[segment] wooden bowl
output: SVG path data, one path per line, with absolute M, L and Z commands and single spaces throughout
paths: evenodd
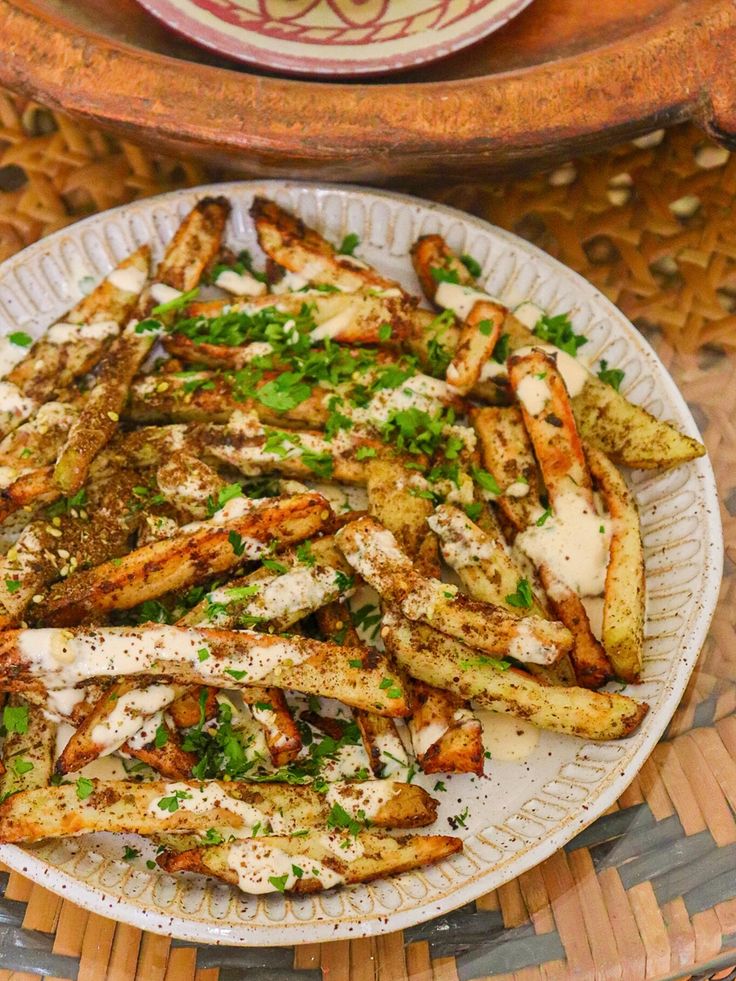
M 378 182 L 483 176 L 523 164 L 553 161 L 692 117 L 713 135 L 734 146 L 736 130 L 736 77 L 732 56 L 736 47 L 736 6 L 732 0 L 621 0 L 614 4 L 575 0 L 537 0 L 509 25 L 473 48 L 437 64 L 402 76 L 399 81 L 352 84 L 290 80 L 242 71 L 172 35 L 131 0 L 0 0 L 0 83 L 172 154 L 195 156 L 232 171 L 257 176 L 292 176 Z

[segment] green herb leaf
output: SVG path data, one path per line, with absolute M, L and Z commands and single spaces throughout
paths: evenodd
M 18 580 L 9 579 L 5 579 L 5 585 L 9 593 L 12 594 L 18 591 L 21 586 L 21 582 Z
M 501 495 L 501 489 L 495 478 L 487 470 L 476 468 L 471 468 L 471 474 L 473 479 L 482 490 L 497 496 Z
M 547 508 L 535 521 L 535 525 L 538 527 L 542 527 L 553 513 L 551 508 Z
M 540 317 L 532 333 L 542 340 L 550 343 L 574 357 L 576 356 L 578 348 L 588 343 L 588 339 L 575 333 L 568 314 L 562 314 L 555 316 L 549 316 L 545 314 Z
M 30 347 L 33 342 L 33 338 L 28 333 L 21 331 L 17 331 L 8 335 L 8 339 L 15 345 L 23 347 Z
M 454 269 L 448 269 L 440 267 L 430 267 L 430 273 L 433 279 L 438 283 L 446 282 L 453 284 L 459 284 L 459 273 Z
M 155 748 L 160 749 L 168 743 L 169 739 L 169 733 L 165 723 L 160 723 L 155 732 L 154 743 Z
M 349 255 L 353 255 L 355 250 L 360 243 L 360 237 L 355 233 L 349 233 L 344 237 L 338 250 L 338 254 Z
M 391 338 L 392 334 L 392 329 L 391 324 L 385 323 L 379 326 L 378 333 L 378 337 L 381 342 L 386 342 Z
M 310 541 L 306 540 L 297 547 L 295 554 L 298 562 L 309 567 L 313 567 L 316 563 L 316 557 L 312 550 L 312 545 Z
M 482 270 L 479 262 L 471 256 L 467 254 L 462 254 L 460 260 L 471 275 L 475 278 L 480 277 Z
M 93 792 L 94 788 L 94 784 L 92 780 L 85 777 L 79 777 L 76 782 L 76 796 L 81 801 L 86 800 Z
M 625 370 L 614 368 L 609 369 L 606 359 L 601 359 L 600 364 L 600 368 L 597 374 L 598 378 L 615 390 L 619 392 L 621 383 L 625 376 Z
M 131 861 L 136 858 L 140 856 L 141 852 L 137 849 L 126 845 L 124 846 L 123 857 L 122 855 L 124 861 Z
M 510 335 L 506 333 L 501 334 L 496 343 L 493 350 L 492 357 L 494 361 L 500 364 L 505 363 L 509 355 L 510 345 Z
M 15 706 L 6 705 L 3 710 L 3 725 L 7 733 L 16 733 L 23 734 L 27 732 L 28 728 L 28 706 L 25 705 Z
M 280 892 L 284 892 L 289 878 L 288 873 L 281 876 L 270 876 L 268 880 L 270 884 L 274 887 L 274 889 Z
M 245 543 L 244 543 L 241 535 L 234 530 L 231 530 L 228 535 L 228 541 L 235 555 L 239 557 L 243 555 L 245 550 Z
M 181 309 L 194 299 L 199 295 L 199 288 L 197 287 L 154 307 L 151 311 L 153 316 L 158 316 L 172 311 Z
M 517 608 L 530 608 L 533 604 L 533 597 L 530 585 L 526 578 L 520 578 L 517 583 L 517 587 L 515 592 L 506 596 L 505 601 L 511 606 Z
M 374 447 L 366 446 L 359 446 L 355 453 L 355 459 L 359 461 L 376 457 L 377 453 L 376 449 Z

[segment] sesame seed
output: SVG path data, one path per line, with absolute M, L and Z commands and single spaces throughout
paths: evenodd
M 107 411 L 107 416 L 111 421 L 115 422 L 119 421 L 119 415 L 117 412 L 111 411 Z
M 34 603 L 38 604 L 42 603 L 44 598 L 42 594 L 37 594 L 33 595 L 32 599 Z
M 159 392 L 163 392 L 167 390 L 170 386 L 168 382 L 160 382 L 156 387 L 156 391 Z

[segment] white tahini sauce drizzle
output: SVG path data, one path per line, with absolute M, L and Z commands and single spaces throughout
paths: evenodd
M 123 694 L 115 701 L 112 711 L 100 722 L 93 726 L 90 735 L 91 741 L 101 747 L 100 755 L 108 755 L 141 730 L 142 724 L 149 718 L 173 702 L 177 695 L 177 689 L 169 685 L 153 685 L 146 688 L 132 690 Z M 147 740 L 140 744 L 145 745 Z
M 15 423 L 30 416 L 38 404 L 32 399 L 25 397 L 17 386 L 9 382 L 0 381 L 0 429 L 8 429 Z
M 555 663 L 559 656 L 558 650 L 553 646 L 544 644 L 535 634 L 532 625 L 522 619 L 517 624 L 514 635 L 509 644 L 508 655 L 524 663 L 532 663 L 544 665 Z
M 542 350 L 555 357 L 557 368 L 562 377 L 570 397 L 573 398 L 580 393 L 591 376 L 590 372 L 584 363 L 552 345 L 540 343 L 520 348 L 514 350 L 513 355 L 523 356 L 530 353 L 535 349 Z
M 539 526 L 534 522 L 516 537 L 515 543 L 537 566 L 546 565 L 561 583 L 581 596 L 598 596 L 603 592 L 613 523 L 609 516 L 601 515 L 578 494 L 569 492 L 558 495 L 554 503 L 553 513 Z
M 23 360 L 28 352 L 29 348 L 22 345 L 11 342 L 7 336 L 0 339 L 0 378 L 6 376 L 17 364 Z
M 491 754 L 491 767 L 494 761 L 516 761 L 525 759 L 531 755 L 539 742 L 539 730 L 524 720 L 483 708 L 475 708 L 475 715 L 482 725 L 482 739 L 485 750 Z
M 218 276 L 214 284 L 232 294 L 239 296 L 261 296 L 267 292 L 267 285 L 247 273 L 238 273 L 233 270 L 223 270 Z
M 116 269 L 108 276 L 108 282 L 116 288 L 125 292 L 136 294 L 143 288 L 147 278 L 147 271 L 132 265 L 122 268 Z
M 318 879 L 323 887 L 327 889 L 344 882 L 344 876 L 305 853 L 290 854 L 262 839 L 251 839 L 231 845 L 228 850 L 228 867 L 237 874 L 239 890 L 249 894 L 259 895 L 293 889 L 300 878 Z
M 62 628 L 21 629 L 18 636 L 19 654 L 34 675 L 42 677 L 48 690 L 68 689 L 90 678 L 123 676 L 148 672 L 156 662 L 181 663 L 203 680 L 225 687 L 236 687 L 239 679 L 228 671 L 243 672 L 244 683 L 257 681 L 269 674 L 287 659 L 294 664 L 300 663 L 309 655 L 301 651 L 298 644 L 287 639 L 280 640 L 250 631 L 241 631 L 240 637 L 253 641 L 250 646 L 227 657 L 215 657 L 209 650 L 207 636 L 194 629 L 185 629 L 163 625 L 143 628 L 92 628 L 76 634 Z M 208 656 L 200 657 L 202 650 Z
M 384 777 L 400 772 L 409 766 L 409 759 L 402 740 L 396 730 L 393 727 L 377 734 L 374 738 L 374 744 L 383 767 L 382 773 Z
M 158 817 L 165 818 L 170 813 L 159 805 L 167 798 L 175 797 L 178 805 L 177 810 L 198 814 L 204 814 L 221 810 L 226 810 L 238 816 L 242 822 L 236 833 L 252 834 L 254 826 L 260 825 L 265 831 L 265 825 L 270 824 L 275 832 L 274 821 L 279 825 L 278 814 L 272 817 L 265 812 L 244 801 L 229 795 L 217 782 L 208 782 L 193 786 L 184 782 L 166 784 L 160 797 L 155 797 L 149 802 L 148 811 Z
M 344 309 L 322 322 L 310 332 L 310 338 L 314 341 L 320 341 L 328 338 L 333 339 L 338 337 L 351 323 L 355 314 L 355 308 L 351 305 L 347 305 Z
M 473 528 L 468 518 L 458 510 L 441 508 L 427 518 L 427 525 L 440 537 L 442 554 L 448 565 L 457 570 L 479 564 L 486 559 L 492 558 L 494 551 L 493 541 L 479 535 L 477 530 Z
M 528 375 L 521 379 L 516 389 L 516 396 L 526 411 L 533 415 L 537 415 L 543 411 L 551 396 L 550 388 L 545 380 L 532 375 Z
M 119 324 L 112 320 L 101 320 L 90 323 L 80 324 L 60 321 L 49 328 L 43 339 L 51 344 L 61 345 L 81 340 L 93 340 L 102 341 L 109 337 L 116 336 L 119 332 Z
M 150 296 L 157 305 L 162 305 L 176 299 L 182 295 L 182 291 L 178 290 L 163 283 L 154 283 L 150 288 Z
M 418 759 L 423 758 L 429 749 L 433 746 L 443 737 L 450 727 L 449 723 L 435 721 L 419 727 L 410 719 L 409 726 L 414 752 Z
M 501 302 L 498 298 L 468 286 L 446 282 L 441 282 L 436 291 L 434 299 L 436 304 L 441 307 L 452 310 L 460 320 L 465 320 L 471 312 L 474 305 L 480 301 L 497 303 Z

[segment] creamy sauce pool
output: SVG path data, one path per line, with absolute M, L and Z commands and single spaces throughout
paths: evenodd
M 482 738 L 484 749 L 491 754 L 491 766 L 493 760 L 504 761 L 519 761 L 528 758 L 533 752 L 539 742 L 539 729 L 526 722 L 508 715 L 477 707 L 475 713 L 483 728 Z

